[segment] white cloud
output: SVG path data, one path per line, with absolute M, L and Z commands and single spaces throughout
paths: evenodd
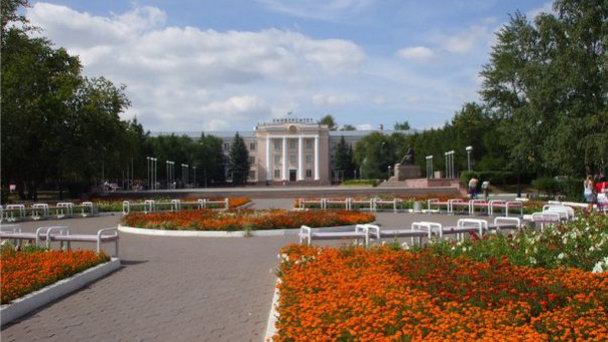
M 372 102 L 377 105 L 384 105 L 387 101 L 385 97 L 381 96 L 376 96 L 372 98 Z
M 267 8 L 273 11 L 282 13 L 297 17 L 332 21 L 342 17 L 348 17 L 353 14 L 361 13 L 365 9 L 374 1 L 372 0 L 314 0 L 302 1 L 280 0 L 257 0 Z
M 373 125 L 366 123 L 364 124 L 359 124 L 355 126 L 357 129 L 358 130 L 370 130 L 374 129 L 373 126 Z
M 472 52 L 480 45 L 487 46 L 494 32 L 487 26 L 479 25 L 473 25 L 466 30 L 452 35 L 447 35 L 440 38 L 442 47 L 449 52 L 460 54 L 466 54 Z
M 321 106 L 327 106 L 342 105 L 354 101 L 354 97 L 349 95 L 337 95 L 325 94 L 317 93 L 312 96 L 312 101 L 314 105 Z
M 526 13 L 527 18 L 531 20 L 532 20 L 538 15 L 542 13 L 553 14 L 555 14 L 555 11 L 553 9 L 553 3 L 554 2 L 550 1 L 541 6 L 541 7 L 530 10 Z
M 427 47 L 421 46 L 415 46 L 417 47 L 412 47 L 400 49 L 397 53 L 398 56 L 405 59 L 413 60 L 419 62 L 425 62 L 433 58 L 435 54 L 433 50 Z
M 56 45 L 66 47 L 69 52 L 80 56 L 86 74 L 92 76 L 105 76 L 117 83 L 125 83 L 133 106 L 128 112 L 129 116 L 136 115 L 150 130 L 174 130 L 213 129 L 247 124 L 276 115 L 281 109 L 298 107 L 298 103 L 311 101 L 309 89 L 319 83 L 325 83 L 339 76 L 356 74 L 365 60 L 365 54 L 359 46 L 351 41 L 338 39 L 315 39 L 298 32 L 270 28 L 255 32 L 206 30 L 195 27 L 166 26 L 166 13 L 155 7 L 137 7 L 125 13 L 106 16 L 95 16 L 63 6 L 37 2 L 26 13 L 32 24 L 43 28 L 41 34 L 52 40 Z M 329 97 L 325 101 L 339 103 L 341 99 Z

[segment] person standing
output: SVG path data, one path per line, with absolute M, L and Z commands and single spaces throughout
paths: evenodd
M 487 202 L 489 198 L 489 192 L 490 182 L 491 181 L 487 180 L 483 182 L 481 187 L 484 195 L 484 200 Z
M 474 177 L 472 177 L 469 182 L 468 187 L 469 185 L 469 191 L 470 197 L 471 199 L 475 199 L 477 194 L 477 191 L 478 179 Z
M 593 209 L 594 197 L 594 184 L 593 179 L 591 175 L 590 176 L 589 174 L 584 182 L 584 195 L 585 199 L 588 204 L 588 210 L 590 213 Z

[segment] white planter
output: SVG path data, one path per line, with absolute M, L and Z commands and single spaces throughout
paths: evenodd
M 0 306 L 0 325 L 4 325 L 37 309 L 59 298 L 77 290 L 97 280 L 118 269 L 121 266 L 119 258 L 113 258 L 108 262 L 98 265 L 76 274 L 71 277 L 64 279 L 17 299 L 10 303 Z
M 281 229 L 255 230 L 250 231 L 248 235 L 245 231 L 207 231 L 185 230 L 167 230 L 144 228 L 140 228 L 118 225 L 118 230 L 123 233 L 153 236 L 178 237 L 207 237 L 211 238 L 228 237 L 244 237 L 248 236 L 257 237 L 284 236 L 292 235 L 297 236 L 300 230 L 299 228 Z M 355 225 L 350 225 L 346 226 L 325 227 L 317 228 L 313 228 L 313 231 L 319 231 L 319 230 L 335 232 L 340 231 L 350 231 L 354 230 Z

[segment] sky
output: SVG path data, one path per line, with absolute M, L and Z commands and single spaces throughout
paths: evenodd
M 382 124 L 389 129 L 395 122 L 407 120 L 413 128 L 420 129 L 443 126 L 466 102 L 479 100 L 480 70 L 488 61 L 495 34 L 509 19 L 509 15 L 519 11 L 532 17 L 538 13 L 551 11 L 551 3 L 546 0 L 438 0 L 428 1 L 406 0 L 313 0 L 307 1 L 279 0 L 169 1 L 50 0 L 35 2 L 25 12 L 31 23 L 41 28 L 40 34 L 81 58 L 84 75 L 92 77 L 104 76 L 117 84 L 124 84 L 132 104 L 121 116 L 126 119 L 137 117 L 146 130 L 164 132 L 250 130 L 258 123 L 284 117 L 291 112 L 294 117 L 318 119 L 327 113 L 333 115 L 339 124 L 350 124 L 360 129 L 376 129 Z

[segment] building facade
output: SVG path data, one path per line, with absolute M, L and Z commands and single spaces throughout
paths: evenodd
M 395 132 L 409 134 L 409 131 L 366 130 L 362 131 L 330 131 L 326 125 L 322 125 L 312 119 L 285 118 L 275 119 L 271 122 L 257 124 L 253 131 L 238 132 L 243 139 L 249 152 L 250 168 L 248 180 L 252 183 L 262 184 L 285 183 L 318 184 L 328 184 L 338 178 L 340 174 L 333 168 L 336 147 L 342 137 L 354 149 L 357 142 L 367 135 L 373 132 L 379 132 L 385 134 L 391 134 Z M 223 139 L 223 151 L 228 157 L 236 132 L 203 132 L 207 135 L 212 135 Z M 194 137 L 200 137 L 200 132 L 193 132 L 187 135 Z M 230 170 L 226 170 L 227 174 L 227 180 L 230 181 Z

